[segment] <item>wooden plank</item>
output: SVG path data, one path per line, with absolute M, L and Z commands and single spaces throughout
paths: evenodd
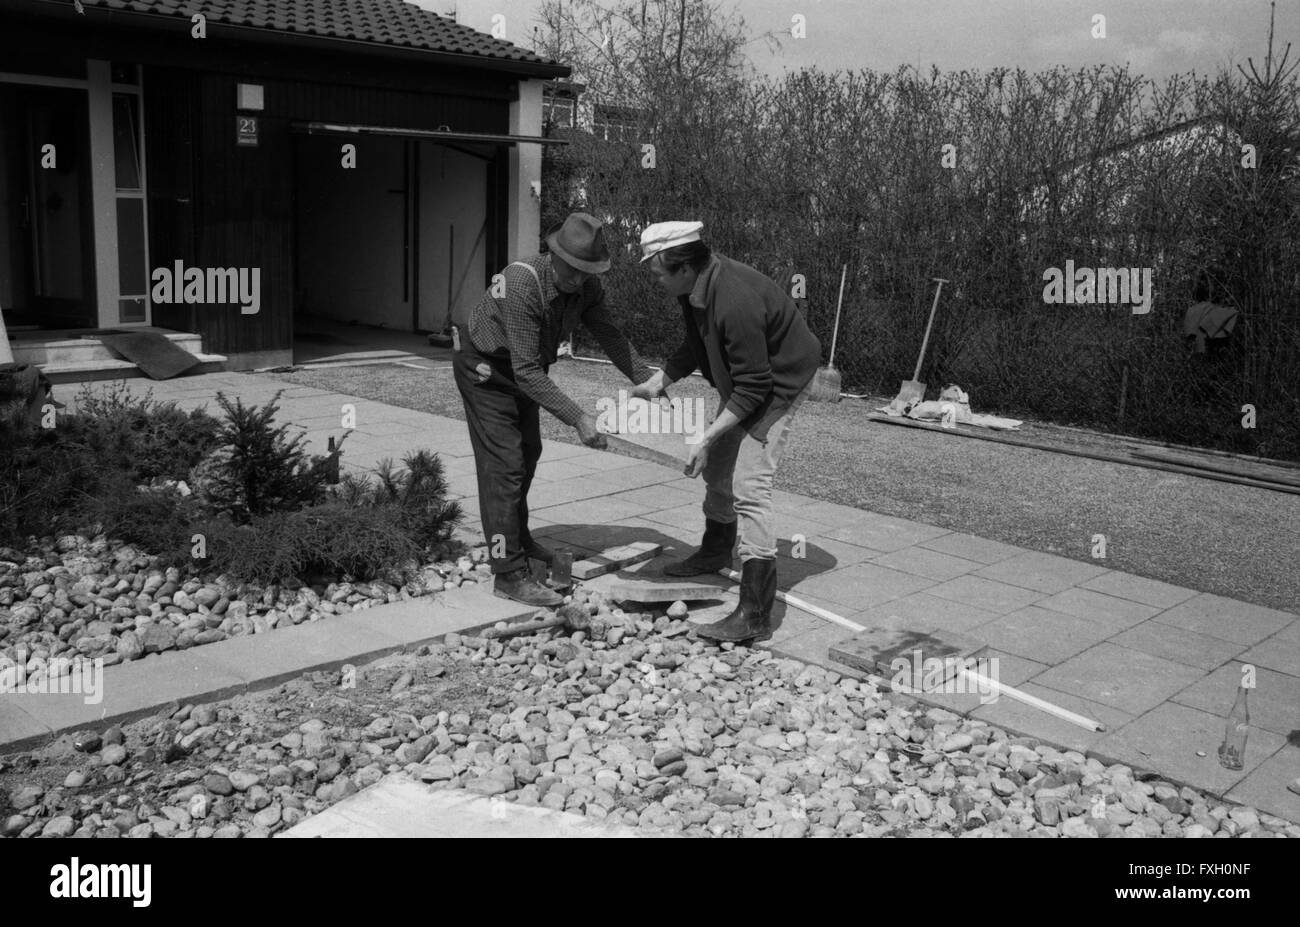
M 923 631 L 870 628 L 834 645 L 828 653 L 832 659 L 858 670 L 891 679 L 899 672 L 900 665 L 895 662 L 900 660 L 906 663 L 909 687 L 922 692 L 957 675 L 959 670 L 971 665 L 969 660 L 987 651 L 987 644 L 977 639 L 941 629 Z M 922 682 L 931 684 L 923 688 Z
M 629 565 L 649 560 L 662 552 L 662 545 L 649 542 L 636 542 L 630 544 L 605 550 L 600 554 L 573 564 L 572 575 L 575 579 L 584 580 L 615 571 Z
M 1147 450 L 1132 449 L 1131 453 L 1137 457 L 1192 468 L 1226 474 L 1248 479 L 1274 483 L 1300 488 L 1300 480 L 1289 474 L 1266 467 L 1217 459 L 1200 458 L 1193 455 Z
M 725 598 L 728 591 L 717 586 L 697 583 L 678 583 L 641 580 L 620 579 L 609 584 L 607 592 L 608 597 L 616 601 L 629 601 L 643 603 L 683 601 L 719 600 Z

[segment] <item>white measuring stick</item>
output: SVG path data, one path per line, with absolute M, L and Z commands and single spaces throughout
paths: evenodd
M 855 631 L 864 631 L 865 627 L 829 611 L 777 590 L 776 597 L 780 600 L 796 608 Z M 735 582 L 741 582 L 740 574 L 735 571 L 723 568 L 719 573 Z
M 1105 725 L 990 678 L 963 668 L 958 671 L 968 682 L 990 688 L 1000 693 L 1081 727 L 1096 732 L 1105 732 Z M 775 597 L 787 604 L 811 614 L 855 631 L 867 630 L 864 626 L 836 614 L 778 590 Z M 723 568 L 719 573 L 735 582 L 740 582 L 740 576 L 736 571 Z M 909 694 L 914 694 L 910 688 L 890 685 L 892 689 Z M 869 676 L 873 684 L 878 677 Z
M 1103 732 L 1107 729 L 1101 723 L 1075 713 L 1012 687 L 1002 684 L 998 681 L 963 668 L 959 670 L 959 674 L 965 677 L 969 682 L 981 686 L 986 686 L 1017 700 L 1067 721 L 1095 732 Z

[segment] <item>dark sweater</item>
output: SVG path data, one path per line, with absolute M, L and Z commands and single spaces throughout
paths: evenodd
M 685 321 L 685 340 L 664 365 L 665 375 L 675 382 L 699 368 L 751 436 L 764 441 L 769 429 L 813 378 L 821 360 L 821 347 L 790 296 L 772 280 L 755 269 L 715 252 L 690 295 L 679 298 Z

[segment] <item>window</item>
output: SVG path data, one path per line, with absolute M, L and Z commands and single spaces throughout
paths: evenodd
M 574 128 L 576 124 L 576 108 L 574 100 L 554 97 L 548 97 L 545 103 L 544 112 L 545 121 L 548 128 Z
M 141 155 L 141 137 L 139 114 L 140 99 L 137 93 L 113 93 L 113 124 L 119 276 L 119 323 L 147 322 L 148 281 L 143 161 Z
M 594 109 L 593 124 L 593 135 L 606 141 L 627 142 L 635 142 L 639 137 L 638 114 L 636 108 L 607 104 L 597 104 Z

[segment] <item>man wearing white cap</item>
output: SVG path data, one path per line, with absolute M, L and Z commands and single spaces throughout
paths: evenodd
M 504 272 L 505 294 L 490 288 L 467 315 L 456 320 L 453 371 L 465 407 L 478 478 L 479 506 L 497 595 L 534 606 L 556 606 L 563 601 L 554 590 L 530 578 L 528 559 L 552 563 L 555 554 L 536 542 L 529 531 L 527 497 L 542 450 L 539 405 L 573 428 L 587 447 L 605 447 L 605 438 L 596 429 L 596 420 L 555 384 L 548 374 L 562 338 L 582 323 L 594 334 L 613 363 L 636 384 L 651 378 L 652 372 L 608 316 L 600 276 L 612 266 L 600 221 L 584 213 L 573 213 L 547 239 L 548 251 L 508 266 Z
M 668 222 L 651 225 L 642 234 L 643 257 L 662 289 L 682 306 L 686 337 L 658 374 L 632 390 L 632 395 L 650 400 L 665 394 L 666 387 L 698 368 L 721 395 L 717 417 L 690 451 L 688 473 L 705 476 L 705 534 L 700 548 L 684 560 L 666 564 L 664 573 L 675 576 L 706 574 L 731 565 L 732 549 L 739 535 L 739 551 L 743 564 L 739 606 L 723 621 L 697 629 L 700 636 L 720 641 L 758 641 L 772 637 L 771 613 L 776 591 L 776 540 L 771 491 L 774 475 L 787 444 L 794 417 L 821 362 L 821 347 L 789 295 L 760 271 L 714 252 L 701 240 L 702 222 Z

